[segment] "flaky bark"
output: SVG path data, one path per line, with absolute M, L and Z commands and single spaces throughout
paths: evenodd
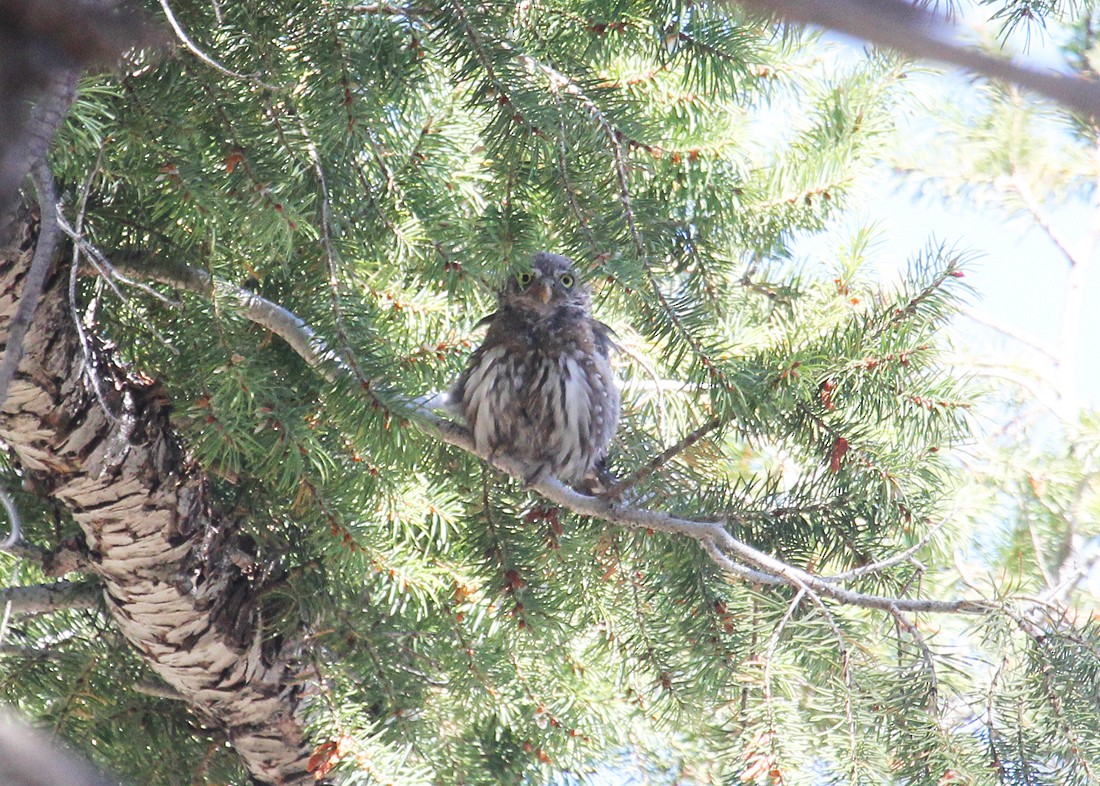
M 83 370 L 84 352 L 69 312 L 64 274 L 52 274 L 25 340 L 25 352 L 0 413 L 0 438 L 12 448 L 36 487 L 66 505 L 81 528 L 91 557 L 91 570 L 102 582 L 106 605 L 126 638 L 157 674 L 209 721 L 223 728 L 251 774 L 262 784 L 305 784 L 313 781 L 306 771 L 308 751 L 301 723 L 300 671 L 292 647 L 277 638 L 266 640 L 254 587 L 231 560 L 238 548 L 235 522 L 214 511 L 205 475 L 188 458 L 171 427 L 167 397 L 157 383 L 124 371 L 101 346 L 91 348 L 108 415 Z M 36 223 L 24 212 L 13 224 L 8 237 L 0 237 L 0 341 L 4 341 L 34 249 Z

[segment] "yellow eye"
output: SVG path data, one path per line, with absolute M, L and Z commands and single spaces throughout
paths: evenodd
M 563 273 L 560 277 L 560 281 L 565 288 L 569 289 L 573 287 L 575 283 L 575 279 L 573 275 L 569 273 Z
M 517 282 L 521 287 L 525 287 L 529 285 L 533 279 L 533 274 L 529 272 L 522 272 L 517 275 Z

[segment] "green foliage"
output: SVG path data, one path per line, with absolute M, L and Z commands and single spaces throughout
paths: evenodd
M 245 3 L 177 2 L 175 11 L 197 45 L 238 77 L 211 68 L 184 51 L 140 58 L 121 76 L 87 79 L 52 160 L 70 206 L 89 183 L 85 235 L 111 259 L 191 264 L 294 310 L 346 361 L 355 379 L 329 382 L 274 336 L 242 317 L 232 297 L 183 295 L 174 307 L 135 289 L 122 301 L 100 281 L 82 284 L 81 297 L 125 360 L 166 384 L 187 449 L 215 479 L 220 502 L 288 577 L 264 599 L 273 633 L 302 640 L 319 677 L 310 723 L 350 783 L 578 783 L 628 750 L 632 768 L 665 783 L 1069 783 L 1097 759 L 1094 704 L 1072 686 L 1097 684 L 1094 631 L 1025 615 L 982 632 L 922 616 L 915 626 L 888 612 L 846 607 L 794 589 L 747 585 L 720 571 L 695 542 L 582 518 L 558 509 L 417 430 L 406 402 L 449 384 L 475 345 L 498 278 L 541 248 L 572 255 L 588 277 L 598 314 L 620 336 L 624 423 L 611 462 L 623 478 L 712 419 L 718 425 L 628 492 L 629 501 L 689 518 L 723 521 L 738 539 L 822 575 L 858 569 L 914 546 L 950 509 L 959 469 L 946 454 L 968 434 L 971 394 L 960 374 L 944 365 L 942 327 L 965 295 L 960 252 L 939 244 L 916 251 L 901 283 L 878 280 L 866 233 L 835 259 L 792 260 L 795 244 L 851 207 L 906 101 L 903 64 L 883 55 L 836 59 L 810 36 L 774 30 L 727 4 L 582 0 L 356 5 L 308 0 L 255 0 Z M 43 616 L 17 631 L 29 648 L 60 640 L 56 658 L 31 655 L 3 660 L 5 698 L 79 739 L 136 783 L 243 782 L 216 737 L 175 706 L 132 691 L 148 675 L 97 613 Z M 906 561 L 852 578 L 850 589 L 899 597 L 965 590 L 941 572 L 946 556 L 929 547 L 930 569 Z M 1042 502 L 1021 497 L 1019 519 L 1057 528 L 1048 502 L 1070 492 L 1079 468 L 1051 480 Z M 1031 557 L 1011 520 L 989 564 Z M 73 528 L 30 514 L 29 537 L 54 544 Z M 1006 155 L 999 143 L 984 157 L 958 151 L 977 170 Z M 983 126 L 1008 129 L 995 102 Z M 1033 589 L 1031 564 L 1011 590 Z M 39 580 L 10 568 L 13 583 Z

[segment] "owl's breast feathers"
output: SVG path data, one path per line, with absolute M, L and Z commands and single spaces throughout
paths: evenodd
M 483 346 L 504 344 L 518 351 L 534 352 L 546 355 L 557 355 L 567 353 L 596 353 L 606 358 L 613 344 L 610 339 L 610 328 L 592 317 L 582 307 L 569 305 L 560 307 L 547 315 L 542 315 L 504 306 L 497 312 L 481 321 L 490 325 Z
M 545 314 L 504 305 L 488 319 L 489 332 L 452 391 L 452 401 L 467 419 L 479 449 L 500 450 L 537 465 L 547 466 L 562 482 L 575 483 L 593 474 L 597 465 L 605 456 L 619 418 L 619 396 L 608 359 L 611 346 L 610 329 L 595 319 L 582 306 L 564 305 Z

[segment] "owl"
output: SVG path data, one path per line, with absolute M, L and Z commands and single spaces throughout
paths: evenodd
M 497 310 L 481 322 L 489 326 L 487 334 L 449 393 L 450 407 L 466 418 L 478 450 L 508 454 L 530 465 L 530 481 L 548 471 L 563 482 L 588 492 L 598 491 L 608 480 L 603 463 L 619 422 L 620 400 L 609 361 L 610 329 L 591 315 L 589 294 L 567 257 L 539 251 L 528 266 L 506 282 L 500 291 Z

